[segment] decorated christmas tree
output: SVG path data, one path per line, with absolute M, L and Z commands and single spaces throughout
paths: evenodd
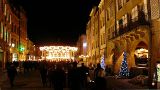
M 123 54 L 123 58 L 120 70 L 119 75 L 121 77 L 128 77 L 129 75 L 128 67 L 127 60 L 127 55 L 125 51 Z
M 104 54 L 101 58 L 101 64 L 100 62 L 101 68 L 105 69 L 106 65 L 105 64 L 105 59 Z

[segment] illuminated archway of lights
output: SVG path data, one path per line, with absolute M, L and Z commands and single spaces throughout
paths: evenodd
M 44 46 L 39 48 L 40 50 L 41 52 L 42 50 L 42 54 L 41 59 L 44 60 L 44 59 L 49 60 L 65 60 L 70 59 L 74 60 L 75 52 L 79 49 L 77 47 L 63 46 Z

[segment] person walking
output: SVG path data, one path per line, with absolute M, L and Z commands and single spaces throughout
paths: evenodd
M 105 77 L 105 70 L 101 69 L 98 71 L 98 74 L 96 78 L 95 79 L 95 88 L 94 86 L 93 90 L 107 90 L 106 84 L 107 84 Z
M 63 70 L 61 65 L 59 64 L 58 64 L 56 69 L 53 74 L 53 82 L 54 90 L 63 90 L 63 89 L 65 86 L 65 82 L 66 78 L 65 71 Z
M 42 62 L 40 66 L 40 73 L 43 86 L 43 87 L 47 86 L 47 68 L 45 62 Z
M 103 69 L 100 64 L 101 63 L 98 63 L 96 69 L 94 71 L 94 78 L 95 80 L 98 75 L 99 70 L 103 70 Z
M 89 68 L 84 65 L 84 63 L 81 63 L 81 67 L 79 67 L 79 70 L 80 74 L 79 72 L 80 78 L 80 82 L 82 90 L 83 89 L 87 87 L 87 78 L 89 75 Z
M 80 75 L 80 71 L 77 67 L 77 63 L 75 62 L 71 65 L 72 67 L 70 71 L 69 69 L 68 75 L 68 79 L 69 83 L 68 81 L 69 85 L 69 88 L 72 90 L 82 90 L 81 87 L 80 78 L 81 80 Z
M 15 86 L 14 85 L 14 83 L 15 77 L 17 73 L 16 68 L 13 63 L 7 68 L 7 72 L 10 83 L 11 87 Z

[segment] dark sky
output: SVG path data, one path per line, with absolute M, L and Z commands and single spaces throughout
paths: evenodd
M 27 13 L 28 21 L 28 35 L 30 39 L 31 40 L 36 44 L 40 44 L 38 45 L 50 43 L 55 43 L 59 42 L 69 44 L 75 44 L 81 34 L 84 34 L 85 32 L 86 23 L 88 22 L 89 14 L 91 10 L 92 7 L 97 4 L 100 0 L 19 0 L 20 4 L 23 6 Z

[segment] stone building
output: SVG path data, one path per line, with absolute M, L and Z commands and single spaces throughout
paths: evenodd
M 134 68 L 143 68 L 148 70 L 152 77 L 154 73 L 156 66 L 156 62 L 159 61 L 160 51 L 159 44 L 160 46 L 159 35 L 159 31 L 160 24 L 159 20 L 160 14 L 159 15 L 160 9 L 160 4 L 159 0 L 101 0 L 98 6 L 96 8 L 98 9 L 90 16 L 90 20 L 88 22 L 86 30 L 88 49 L 87 53 L 90 57 L 94 57 L 94 58 L 90 58 L 90 61 L 95 62 L 95 56 L 95 52 L 90 52 L 96 50 L 92 47 L 96 46 L 95 40 L 97 40 L 98 38 L 99 46 L 96 48 L 99 48 L 99 53 L 98 60 L 100 61 L 101 56 L 104 54 L 105 56 L 105 62 L 108 67 L 112 68 L 112 70 L 115 74 L 119 74 L 119 72 L 123 58 L 123 53 L 126 52 L 127 54 L 127 61 L 128 67 L 129 69 Z M 97 19 L 98 23 L 97 22 L 95 26 L 91 24 L 95 22 L 95 18 L 93 22 L 92 18 L 94 17 L 95 13 L 98 13 L 99 18 Z M 97 24 L 98 24 L 98 37 L 93 36 L 96 34 L 96 30 L 94 29 Z M 93 11 L 95 7 L 94 6 L 91 12 L 92 13 L 94 12 Z
M 96 7 L 94 7 L 91 12 L 90 15 L 90 20 L 89 20 L 86 28 L 86 32 L 87 46 L 88 63 L 91 64 L 95 64 L 99 62 L 100 50 L 99 34 L 100 33 L 99 30 L 99 15 L 98 8 Z
M 87 48 L 86 35 L 84 34 L 82 34 L 79 38 L 77 42 L 77 45 L 76 45 L 78 49 L 76 53 L 77 59 L 77 60 L 81 62 L 81 61 L 87 64 L 88 64 L 88 59 L 87 52 Z
M 12 61 L 25 60 L 26 56 L 27 38 L 27 18 L 24 10 L 18 5 L 18 6 L 13 3 L 13 1 L 7 0 L 1 0 L 0 3 L 0 36 L 0 65 L 3 69 L 5 67 L 5 63 L 8 61 L 10 62 Z

